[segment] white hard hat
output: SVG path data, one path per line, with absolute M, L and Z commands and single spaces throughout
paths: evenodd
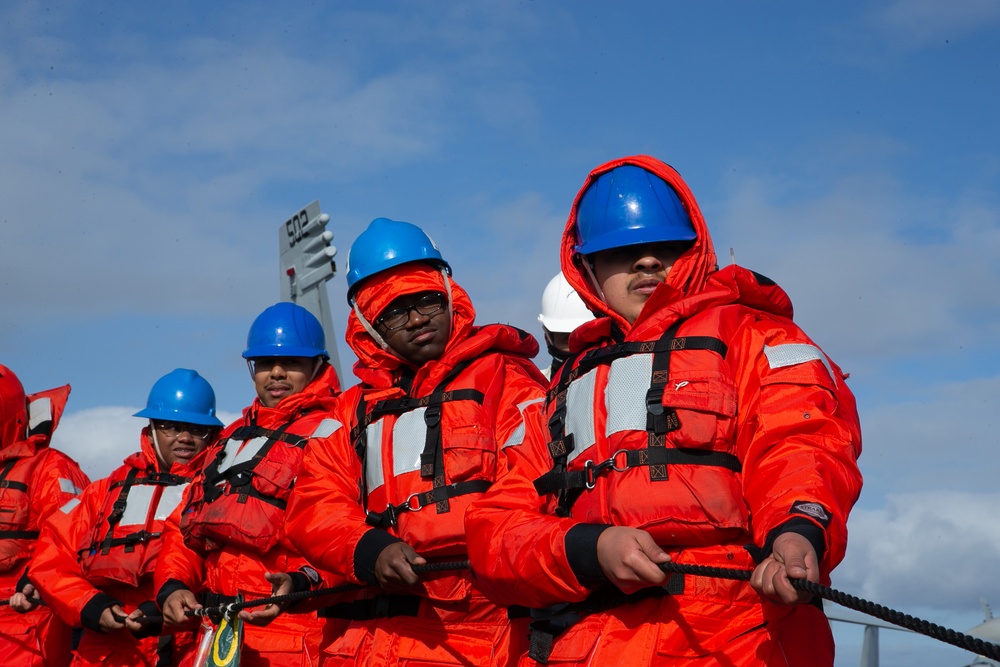
M 538 319 L 546 329 L 552 332 L 571 332 L 581 324 L 594 319 L 594 315 L 589 311 L 577 293 L 569 284 L 564 275 L 560 272 L 549 281 L 542 295 L 542 311 Z

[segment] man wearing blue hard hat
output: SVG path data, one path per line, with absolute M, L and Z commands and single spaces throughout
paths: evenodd
M 506 610 L 484 598 L 467 566 L 420 573 L 419 568 L 465 561 L 464 512 L 470 502 L 481 495 L 510 463 L 506 454 L 523 437 L 525 421 L 541 405 L 543 379 L 532 362 L 539 345 L 529 334 L 503 324 L 476 325 L 471 296 L 451 277 L 451 267 L 428 235 L 410 222 L 375 219 L 350 247 L 347 300 L 352 307 L 345 337 L 358 359 L 353 369 L 361 383 L 347 390 L 337 404 L 338 429 L 307 455 L 289 506 L 288 533 L 313 563 L 346 582 L 368 586 L 358 600 L 330 605 L 322 614 L 350 625 L 324 648 L 325 665 L 476 665 L 500 667 L 516 664 L 526 633 L 513 634 Z
M 640 155 L 611 161 L 592 171 L 575 199 L 561 242 L 561 270 L 597 319 L 576 329 L 570 339 L 571 355 L 552 382 L 542 421 L 529 425 L 518 462 L 466 514 L 471 563 L 483 588 L 498 603 L 533 607 L 531 659 L 563 665 L 755 665 L 810 667 L 833 665 L 833 640 L 821 608 L 791 586 L 791 578 L 825 583 L 846 552 L 846 518 L 860 491 L 860 427 L 854 399 L 840 370 L 792 320 L 792 304 L 783 290 L 765 277 L 736 265 L 719 269 L 707 226 L 689 187 L 675 170 L 655 158 Z M 670 562 L 751 571 L 750 582 L 664 572 L 660 565 Z
M 134 415 L 149 420 L 140 435 L 140 450 L 130 456 L 109 477 L 90 484 L 78 499 L 65 504 L 42 527 L 40 545 L 32 561 L 29 576 L 47 603 L 67 624 L 84 629 L 74 653 L 73 667 L 104 665 L 119 666 L 177 664 L 195 645 L 191 630 L 160 636 L 162 623 L 141 623 L 143 616 L 160 616 L 155 603 L 153 575 L 160 551 L 164 520 L 179 505 L 184 490 L 202 464 L 203 452 L 215 439 L 223 425 L 216 416 L 216 396 L 210 384 L 194 370 L 177 369 L 158 379 L 151 389 L 145 408 Z
M 232 603 L 239 596 L 249 599 L 280 595 L 306 588 L 319 577 L 287 539 L 284 530 L 286 504 L 305 452 L 317 438 L 327 435 L 334 426 L 328 415 L 340 391 L 335 371 L 329 363 L 323 329 L 317 318 L 298 304 L 282 302 L 265 309 L 251 324 L 244 353 L 257 395 L 242 417 L 224 430 L 217 445 L 208 451 L 204 466 L 186 492 L 182 506 L 168 519 L 164 535 L 165 552 L 156 569 L 157 600 L 168 624 L 187 623 L 186 612 L 201 607 Z M 317 663 L 323 623 L 314 612 L 281 616 L 278 604 L 241 610 L 245 631 L 240 662 L 243 667 L 288 667 Z

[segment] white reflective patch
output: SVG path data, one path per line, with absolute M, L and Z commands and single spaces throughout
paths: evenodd
M 382 457 L 382 446 L 384 417 L 366 428 L 366 454 L 365 467 L 366 483 L 368 491 L 378 488 L 384 484 L 384 477 Z
M 119 526 L 143 526 L 146 524 L 150 509 L 152 497 L 156 489 L 154 485 L 140 485 L 133 485 L 129 490 L 125 511 L 119 522 Z
M 76 506 L 80 504 L 80 500 L 77 498 L 73 498 L 60 507 L 60 511 L 65 514 L 70 513 Z
M 327 418 L 321 422 L 311 436 L 313 438 L 322 438 L 327 437 L 335 433 L 341 428 L 342 424 L 335 419 Z
M 566 434 L 574 435 L 574 450 L 568 454 L 568 461 L 575 459 L 582 451 L 591 446 L 596 442 L 594 423 L 594 402 L 595 392 L 596 368 L 569 384 L 567 391 L 566 408 Z
M 392 439 L 393 465 L 393 474 L 397 476 L 410 472 L 420 470 L 420 456 L 425 445 L 427 431 L 424 416 L 426 409 L 422 407 L 402 414 L 397 419 L 393 428 Z
M 225 455 L 218 468 L 218 472 L 223 472 L 233 466 L 250 460 L 256 455 L 267 442 L 267 438 L 262 436 L 254 438 L 243 443 L 237 440 L 227 440 L 225 447 Z
M 518 409 L 521 414 L 521 421 L 503 445 L 503 449 L 509 446 L 514 446 L 522 444 L 525 435 L 526 427 L 524 420 L 524 410 L 531 405 L 543 402 L 546 398 L 542 397 L 523 402 L 517 405 Z
M 836 377 L 825 355 L 815 346 L 807 344 L 784 344 L 775 346 L 764 346 L 764 353 L 772 369 L 781 368 L 814 361 L 821 361 L 826 368 L 831 378 L 836 384 Z
M 623 431 L 645 431 L 647 424 L 646 394 L 651 382 L 653 358 L 652 354 L 637 354 L 627 357 L 618 359 L 612 362 L 605 391 L 605 401 L 607 409 L 606 436 Z
M 76 487 L 72 481 L 64 478 L 59 478 L 60 490 L 64 493 L 70 493 L 74 495 L 79 495 L 83 489 Z
M 188 484 L 180 484 L 180 485 L 164 487 L 159 501 L 156 508 L 154 519 L 158 521 L 166 520 L 169 515 L 180 505 L 183 494 Z
M 29 431 L 34 429 L 43 422 L 52 420 L 51 399 L 47 397 L 41 397 L 29 403 Z

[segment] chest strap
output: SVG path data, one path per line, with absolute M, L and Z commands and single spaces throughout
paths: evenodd
M 308 438 L 286 433 L 287 429 L 295 422 L 295 417 L 274 430 L 260 427 L 255 424 L 242 426 L 234 430 L 206 470 L 203 485 L 205 502 L 209 503 L 213 502 L 223 495 L 238 494 L 237 502 L 245 504 L 249 497 L 253 497 L 284 510 L 286 505 L 285 501 L 261 493 L 251 484 L 255 469 L 277 442 L 282 442 L 295 447 L 304 448 Z M 257 437 L 265 437 L 266 441 L 250 460 L 234 465 L 220 473 L 219 468 L 226 454 L 226 444 L 237 441 L 244 442 Z
M 366 408 L 363 397 L 359 398 L 356 423 L 351 432 L 355 450 L 362 462 L 364 471 L 367 461 L 367 426 L 388 415 L 398 415 L 425 407 L 424 418 L 426 430 L 424 446 L 420 456 L 420 477 L 432 481 L 432 491 L 412 495 L 401 504 L 387 507 L 383 512 L 367 511 L 369 525 L 385 527 L 397 525 L 399 513 L 407 511 L 417 511 L 433 503 L 437 514 L 450 512 L 450 498 L 470 493 L 483 493 L 492 483 L 482 480 L 448 484 L 444 466 L 441 420 L 443 404 L 456 401 L 469 400 L 482 404 L 486 396 L 474 388 L 446 390 L 447 385 L 460 375 L 474 360 L 468 360 L 454 367 L 429 395 L 420 398 L 406 397 L 378 401 L 369 412 Z M 361 484 L 366 510 L 367 500 L 366 475 L 362 474 Z
M 8 480 L 6 478 L 14 466 L 21 459 L 9 459 L 0 472 L 0 489 L 9 488 L 24 492 L 28 492 L 28 487 L 26 483 Z
M 634 603 L 642 600 L 670 595 L 679 595 L 684 593 L 685 583 L 684 576 L 680 574 L 672 574 L 664 585 L 642 589 L 636 592 L 627 594 L 610 585 L 600 588 L 583 601 L 574 603 L 563 603 L 540 609 L 531 609 L 515 606 L 508 608 L 508 617 L 513 618 L 529 616 L 532 620 L 529 626 L 529 657 L 543 664 L 547 664 L 555 639 L 588 615 L 609 610 L 624 604 Z
M 670 363 L 673 352 L 680 350 L 698 350 L 713 351 L 725 358 L 728 349 L 724 342 L 714 337 L 703 336 L 675 337 L 682 323 L 678 321 L 668 328 L 659 340 L 623 343 L 588 351 L 561 368 L 556 382 L 547 395 L 548 405 L 555 405 L 548 422 L 550 438 L 548 449 L 553 461 L 552 470 L 533 481 L 539 495 L 553 494 L 557 496 L 556 515 L 569 516 L 573 504 L 583 492 L 593 488 L 598 476 L 612 471 L 621 472 L 640 466 L 648 467 L 650 481 L 657 482 L 669 480 L 668 465 L 677 464 L 715 465 L 737 471 L 741 468 L 739 460 L 729 454 L 691 449 L 666 448 L 666 435 L 680 428 L 681 424 L 675 409 L 663 405 L 664 390 L 669 380 Z M 646 414 L 647 447 L 639 450 L 620 450 L 604 463 L 586 462 L 583 470 L 568 471 L 568 458 L 575 448 L 574 435 L 565 433 L 567 389 L 577 378 L 595 368 L 635 354 L 652 354 L 652 367 L 649 388 L 646 393 Z
M 119 524 L 126 511 L 129 493 L 135 485 L 175 486 L 187 483 L 191 478 L 167 472 L 155 472 L 151 474 L 132 467 L 123 479 L 110 484 L 109 492 L 113 489 L 119 489 L 118 495 L 112 506 L 112 510 L 107 519 L 108 524 L 105 536 L 84 549 L 77 550 L 80 557 L 88 553 L 93 554 L 99 549 L 102 555 L 108 555 L 113 547 L 123 546 L 126 553 L 132 553 L 137 545 L 151 541 L 160 537 L 160 533 L 147 531 L 143 529 L 121 537 L 113 537 L 114 528 Z M 154 508 L 149 507 L 147 511 L 147 518 L 149 511 Z M 138 476 L 141 471 L 143 476 Z
M 6 478 L 14 466 L 21 459 L 11 459 L 5 463 L 0 473 L 0 489 L 8 488 L 27 493 L 28 489 L 27 484 L 20 482 L 8 480 Z M 26 539 L 33 540 L 39 537 L 39 530 L 0 530 L 0 539 Z

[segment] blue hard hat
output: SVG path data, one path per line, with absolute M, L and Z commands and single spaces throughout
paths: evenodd
M 308 309 L 291 302 L 279 302 L 263 311 L 253 322 L 248 333 L 247 346 L 241 355 L 247 359 L 266 357 L 322 357 L 329 360 L 329 355 L 325 347 L 325 336 L 321 323 Z
M 146 407 L 133 416 L 166 421 L 171 421 L 210 426 L 224 426 L 216 416 L 216 402 L 214 390 L 209 383 L 194 370 L 178 368 L 157 380 L 150 391 Z
M 576 224 L 577 243 L 575 251 L 584 255 L 612 248 L 647 243 L 674 241 L 694 241 L 697 236 L 689 216 L 677 194 L 662 178 L 638 166 L 622 165 L 602 174 L 587 188 L 578 205 Z
M 420 228 L 408 222 L 396 221 L 385 218 L 375 218 L 369 225 L 355 240 L 349 252 L 347 271 L 348 293 L 348 304 L 353 303 L 353 295 L 357 284 L 363 280 L 380 272 L 409 262 L 420 261 L 443 267 L 451 274 L 450 265 L 445 261 L 433 240 Z

